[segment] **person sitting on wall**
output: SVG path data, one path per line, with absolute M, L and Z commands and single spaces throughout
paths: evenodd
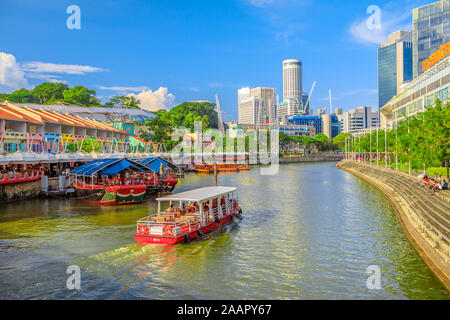
M 444 181 L 442 187 L 443 190 L 448 190 L 448 183 L 444 178 Z
M 430 181 L 426 175 L 425 175 L 420 185 L 421 187 L 425 185 L 425 184 L 429 185 Z

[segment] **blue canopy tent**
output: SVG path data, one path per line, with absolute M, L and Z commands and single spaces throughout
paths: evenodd
M 120 159 L 95 160 L 81 166 L 71 171 L 71 174 L 76 175 L 87 176 L 91 176 L 97 173 L 100 175 L 115 175 L 131 167 L 138 170 L 142 172 L 146 172 L 155 171 L 147 167 L 142 164 L 132 160 L 125 158 Z
M 158 173 L 162 164 L 163 168 L 167 167 L 167 166 L 173 169 L 178 170 L 178 167 L 172 163 L 163 159 L 159 157 L 150 157 L 152 158 L 147 158 L 139 162 L 152 170 Z

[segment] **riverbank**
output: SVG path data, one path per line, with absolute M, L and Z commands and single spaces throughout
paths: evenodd
M 450 292 L 450 257 L 449 232 L 450 200 L 449 191 L 444 191 L 434 194 L 428 189 L 419 186 L 416 178 L 405 173 L 381 167 L 348 161 L 342 161 L 337 164 L 338 168 L 353 174 L 380 189 L 393 205 L 400 223 L 409 241 L 429 267 Z

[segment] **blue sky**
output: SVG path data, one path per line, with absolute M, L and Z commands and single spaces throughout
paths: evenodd
M 204 100 L 215 101 L 215 93 L 219 93 L 225 121 L 237 119 L 237 89 L 243 86 L 262 86 L 275 87 L 282 100 L 282 61 L 290 57 L 303 60 L 303 73 L 304 91 L 308 92 L 314 80 L 318 81 L 310 101 L 314 109 L 329 107 L 328 90 L 332 91 L 334 107 L 341 107 L 345 110 L 363 105 L 377 106 L 377 45 L 386 39 L 388 33 L 401 29 L 411 29 L 411 9 L 432 2 L 408 0 L 392 1 L 379 1 L 257 0 L 229 0 L 155 1 L 132 0 L 128 1 L 2 0 L 0 6 L 0 92 L 10 92 L 21 87 L 31 88 L 44 81 L 64 81 L 70 86 L 80 84 L 96 90 L 98 96 L 103 102 L 113 95 L 134 93 L 151 105 L 166 107 L 190 100 Z M 67 15 L 66 10 L 69 5 L 78 5 L 81 10 L 81 30 L 69 30 L 66 26 Z M 372 30 L 367 29 L 366 21 L 369 16 L 367 9 L 372 4 L 381 8 L 381 29 Z

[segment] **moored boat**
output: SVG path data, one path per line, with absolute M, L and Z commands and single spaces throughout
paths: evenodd
M 184 242 L 188 242 L 231 222 L 233 217 L 238 217 L 242 212 L 237 199 L 233 196 L 237 189 L 233 187 L 206 187 L 158 198 L 158 209 L 156 213 L 137 221 L 137 231 L 134 235 L 136 242 L 151 244 L 174 244 Z M 163 203 L 168 204 L 169 208 L 165 210 L 162 209 Z M 178 206 L 174 207 L 175 202 Z
M 178 182 L 177 175 L 179 168 L 171 162 L 163 159 L 159 157 L 151 157 L 140 161 L 140 163 L 157 173 L 153 184 L 150 179 L 147 185 L 147 193 L 151 194 L 161 192 L 172 192 L 176 186 Z M 163 174 L 161 179 L 161 169 L 163 169 Z
M 217 171 L 219 172 L 232 171 L 238 171 L 239 169 L 239 165 L 237 164 L 217 164 Z M 198 172 L 203 172 L 207 173 L 214 172 L 214 165 L 200 164 L 202 165 L 197 165 L 195 166 L 195 170 Z
M 155 183 L 155 172 L 143 165 L 130 159 L 123 158 L 123 159 L 94 160 L 75 169 L 70 173 L 74 178 L 73 186 L 75 190 L 75 194 L 78 199 L 105 205 L 125 204 L 141 202 L 145 196 L 148 183 Z

